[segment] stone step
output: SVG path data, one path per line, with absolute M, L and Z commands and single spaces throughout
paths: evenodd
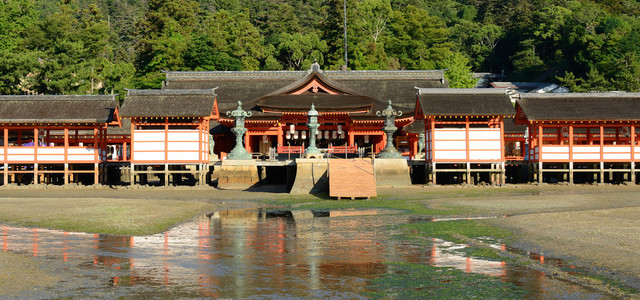
M 369 198 L 377 195 L 373 166 L 370 159 L 329 159 L 329 192 L 331 197 L 344 198 Z

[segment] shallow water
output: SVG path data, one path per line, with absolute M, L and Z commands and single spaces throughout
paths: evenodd
M 530 298 L 599 298 L 603 295 L 569 283 L 545 277 L 543 273 L 505 263 L 466 257 L 458 250 L 466 246 L 435 239 L 427 246 L 388 237 L 395 233 L 393 225 L 409 222 L 404 216 L 379 215 L 377 210 L 332 211 L 328 212 L 293 211 L 237 210 L 216 213 L 179 226 L 162 234 L 138 237 L 100 235 L 2 226 L 2 250 L 60 260 L 87 273 L 87 279 L 73 285 L 63 284 L 35 297 L 112 297 L 116 296 L 145 297 L 308 298 L 364 298 L 361 294 L 369 289 L 369 280 L 391 271 L 388 262 L 402 262 L 428 264 L 439 267 L 453 267 L 464 271 L 484 274 L 501 278 L 525 288 Z

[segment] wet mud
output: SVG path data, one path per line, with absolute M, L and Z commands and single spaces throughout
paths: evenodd
M 1 241 L 2 251 L 52 260 L 60 272 L 59 282 L 43 290 L 26 292 L 17 296 L 27 298 L 108 298 L 125 296 L 131 298 L 166 297 L 280 298 L 285 297 L 366 299 L 366 293 L 371 291 L 370 281 L 394 270 L 388 263 L 413 263 L 448 268 L 495 277 L 523 288 L 528 298 L 582 298 L 595 299 L 608 298 L 606 294 L 565 281 L 549 277 L 542 272 L 519 264 L 468 257 L 462 250 L 467 246 L 432 238 L 428 244 L 389 237 L 400 233 L 397 225 L 413 222 L 409 217 L 378 210 L 300 211 L 251 209 L 216 212 L 179 226 L 161 234 L 146 236 L 113 236 L 5 226 L 1 227 Z M 504 244 L 491 245 L 500 249 L 507 249 Z M 546 258 L 547 262 L 562 263 Z

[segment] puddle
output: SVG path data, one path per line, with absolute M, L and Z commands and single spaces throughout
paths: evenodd
M 410 220 L 409 218 L 409 223 L 417 223 L 438 222 L 456 221 L 463 220 L 481 220 L 494 219 L 499 218 L 494 216 L 486 217 L 461 217 L 439 218 L 426 218 L 419 216 L 411 216 Z
M 387 263 L 410 263 L 427 264 L 438 267 L 452 267 L 463 271 L 494 276 L 523 287 L 531 298 L 600 298 L 605 296 L 576 285 L 545 277 L 543 273 L 501 262 L 466 257 L 458 250 L 467 246 L 435 239 L 429 247 L 387 237 L 395 233 L 390 226 L 408 222 L 407 217 L 388 215 L 387 211 L 367 210 L 320 211 L 235 210 L 218 212 L 179 226 L 162 234 L 138 237 L 102 235 L 2 226 L 1 239 L 2 250 L 59 260 L 86 272 L 92 279 L 76 287 L 53 288 L 48 293 L 57 297 L 114 297 L 125 296 L 138 298 L 171 297 L 278 298 L 364 298 L 361 294 L 367 291 L 370 280 L 393 270 Z M 99 276 L 94 275 L 96 269 L 105 271 Z

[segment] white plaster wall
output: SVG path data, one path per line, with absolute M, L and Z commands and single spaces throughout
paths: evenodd
M 501 144 L 500 140 L 496 140 L 498 141 L 471 141 L 469 142 L 469 146 L 470 150 L 496 150 L 500 151 L 500 148 Z
M 470 160 L 500 160 L 501 158 L 501 151 L 499 150 L 485 151 L 473 151 L 473 150 L 469 152 Z
M 605 153 L 603 154 L 603 158 L 606 160 L 630 160 L 631 158 L 631 154 L 630 152 L 628 153 Z
M 569 155 L 567 152 L 566 154 L 562 153 L 542 153 L 542 160 L 567 160 L 569 159 Z
M 7 157 L 7 161 L 11 162 L 14 161 L 33 161 L 34 159 L 34 155 L 14 155 L 8 154 Z
M 89 155 L 93 156 L 95 149 L 91 148 L 69 148 L 68 150 L 68 154 L 76 154 L 85 155 Z
M 500 129 L 476 129 L 473 128 L 469 129 L 469 139 L 472 140 L 495 140 L 500 141 L 501 139 L 500 133 Z
M 169 142 L 168 145 L 168 150 L 171 151 L 179 150 L 180 151 L 198 151 L 198 142 Z
M 64 148 L 60 148 L 56 147 L 55 148 L 51 147 L 46 147 L 42 148 L 38 148 L 38 156 L 42 155 L 43 154 L 52 154 L 50 155 L 57 154 L 64 154 Z
M 199 153 L 197 152 L 169 152 L 168 156 L 168 160 L 171 161 L 195 161 L 199 160 Z
M 441 140 L 465 140 L 465 129 L 435 129 L 434 136 L 436 141 Z
M 164 151 L 165 149 L 165 143 L 163 142 L 136 142 L 134 146 L 134 152 L 141 151 Z
M 600 158 L 600 154 L 598 153 L 575 153 L 574 152 L 573 157 L 575 160 L 599 160 Z
M 543 155 L 549 153 L 569 153 L 569 146 L 548 146 L 546 145 L 542 147 L 542 153 Z
M 134 130 L 133 142 L 149 141 L 162 142 L 165 140 L 165 135 L 164 130 Z
M 199 140 L 198 137 L 199 132 L 197 130 L 191 131 L 175 131 L 169 130 L 168 136 L 168 140 L 171 141 L 193 141 L 197 142 Z
M 35 153 L 35 149 L 31 147 L 30 148 L 24 147 L 11 147 L 7 149 L 7 154 L 33 154 Z
M 573 151 L 573 153 L 597 153 L 599 158 L 600 148 L 599 146 L 574 146 Z
M 94 161 L 94 156 L 90 155 L 68 155 L 69 162 L 70 161 Z
M 163 152 L 150 152 L 138 151 L 134 151 L 134 157 L 135 161 L 164 161 L 165 157 L 165 153 Z
M 603 148 L 603 152 L 606 153 L 630 153 L 631 151 L 631 150 L 630 146 L 604 146 Z
M 64 155 L 41 155 L 39 150 L 38 153 L 37 160 L 40 161 L 64 161 Z M 93 158 L 92 156 L 91 158 Z
M 436 150 L 434 154 L 434 159 L 439 160 L 449 159 L 454 160 L 466 160 L 466 151 L 438 151 Z
M 434 143 L 434 149 L 437 150 L 466 150 L 466 143 L 463 139 L 463 141 L 442 141 L 436 140 Z

